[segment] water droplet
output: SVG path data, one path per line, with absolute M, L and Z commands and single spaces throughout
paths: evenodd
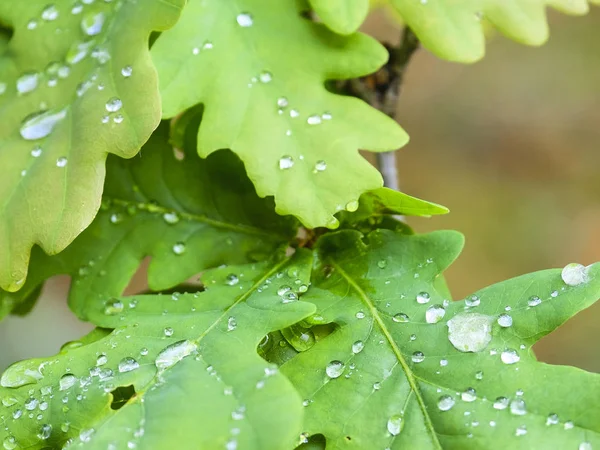
M 81 442 L 86 443 L 90 441 L 92 436 L 95 432 L 95 428 L 92 428 L 88 429 L 84 429 L 80 431 L 79 438 Z
M 338 360 L 334 360 L 334 361 L 329 362 L 326 367 L 326 372 L 327 376 L 333 379 L 338 377 L 341 376 L 345 368 L 345 364 L 342 362 Z
M 39 80 L 39 74 L 34 72 L 27 72 L 17 79 L 16 84 L 17 90 L 19 94 L 24 94 L 32 91 L 37 88 Z
M 197 344 L 189 340 L 185 340 L 174 343 L 168 346 L 159 353 L 155 361 L 156 367 L 160 370 L 164 370 L 171 367 L 184 358 L 195 352 L 197 349 Z
M 448 337 L 453 346 L 458 350 L 462 352 L 479 352 L 486 348 L 492 338 L 491 317 L 476 313 L 459 313 L 447 322 L 448 330 Z
M 321 115 L 321 116 L 323 120 L 331 120 L 332 118 L 332 114 L 327 112 L 326 112 Z
M 424 354 L 421 351 L 417 351 L 413 353 L 411 359 L 414 363 L 419 363 L 423 362 L 425 358 Z
M 527 301 L 529 307 L 533 307 L 537 306 L 542 303 L 542 300 L 537 296 L 532 296 L 528 299 L 528 303 Z
M 480 299 L 477 295 L 473 295 L 469 297 L 465 300 L 465 302 L 466 306 L 471 307 L 475 307 L 480 305 Z
M 268 83 L 272 81 L 272 75 L 271 73 L 267 71 L 264 71 L 259 74 L 259 78 L 260 82 L 264 84 Z
M 176 224 L 180 221 L 180 219 L 179 215 L 175 212 L 168 212 L 163 214 L 163 219 L 166 223 L 171 225 Z
M 65 56 L 65 60 L 68 64 L 73 65 L 79 62 L 85 58 L 88 54 L 90 50 L 91 46 L 91 42 L 85 42 L 83 43 L 74 43 L 70 48 Z M 92 83 L 90 79 L 89 81 L 83 83 L 86 84 L 85 91 L 90 87 Z
M 430 294 L 427 292 L 420 292 L 416 297 L 416 301 L 420 304 L 425 304 L 429 302 L 430 300 Z
M 205 41 L 202 47 L 203 50 L 210 50 L 214 48 L 214 46 L 212 42 L 210 41 Z
M 52 426 L 49 424 L 46 424 L 42 425 L 37 435 L 38 438 L 42 440 L 46 440 L 50 437 L 52 430 Z
M 119 362 L 118 366 L 118 370 L 120 373 L 124 373 L 129 372 L 136 370 L 141 366 L 139 364 L 134 358 L 130 357 L 125 357 Z
M 30 397 L 24 402 L 24 406 L 26 410 L 31 411 L 37 408 L 39 402 L 36 398 Z
M 172 246 L 173 253 L 177 255 L 181 255 L 185 253 L 186 249 L 186 247 L 184 243 L 183 242 L 179 242 Z
M 118 114 L 114 116 L 113 121 L 115 124 L 119 124 L 123 122 L 124 118 L 125 117 L 121 114 Z
M 482 380 L 483 378 L 483 371 L 479 371 L 475 373 L 475 378 L 478 380 Z
M 446 359 L 441 359 L 440 362 L 440 366 L 444 367 L 448 365 L 448 360 Z
M 62 376 L 59 381 L 59 390 L 62 391 L 69 389 L 73 386 L 74 386 L 77 381 L 77 377 L 75 377 L 75 375 L 67 373 Z
M 461 393 L 461 399 L 466 402 L 474 402 L 477 398 L 476 392 L 475 389 L 471 388 L 467 388 L 464 392 Z
M 66 109 L 58 111 L 48 111 L 35 113 L 26 117 L 23 122 L 20 129 L 20 133 L 23 138 L 27 140 L 35 140 L 43 138 L 49 135 L 60 121 L 66 117 Z
M 515 433 L 516 436 L 523 436 L 527 434 L 527 430 L 525 425 L 524 425 L 517 427 Z
M 392 415 L 388 420 L 387 425 L 387 429 L 390 434 L 394 436 L 395 436 L 399 435 L 402 429 L 404 424 L 402 415 Z
M 381 269 L 383 269 L 387 267 L 387 260 L 383 259 L 382 259 L 377 262 L 377 266 Z
M 320 160 L 315 163 L 314 170 L 315 174 L 317 172 L 322 172 L 326 170 L 327 168 L 327 164 L 324 160 Z
M 118 299 L 114 298 L 113 299 L 109 299 L 106 303 L 105 307 L 104 312 L 107 315 L 114 315 L 118 314 L 122 312 L 124 308 L 124 306 L 123 302 Z
M 409 322 L 409 316 L 403 313 L 396 313 L 392 318 L 393 321 L 399 323 L 405 323 Z
M 47 5 L 42 12 L 41 16 L 43 20 L 48 21 L 53 21 L 57 19 L 59 15 L 59 13 L 55 5 Z
M 508 364 L 513 364 L 517 363 L 520 359 L 520 357 L 515 349 L 505 349 L 501 354 L 501 359 L 503 363 Z
M 552 413 L 550 414 L 549 414 L 546 420 L 546 426 L 555 425 L 559 423 L 559 418 L 557 414 L 553 413 Z
M 447 411 L 451 409 L 455 404 L 455 399 L 448 395 L 444 395 L 440 397 L 439 396 L 438 402 L 437 404 L 439 409 L 442 411 Z
M 109 99 L 106 104 L 105 107 L 108 112 L 115 112 L 119 111 L 122 107 L 122 101 L 118 98 L 116 97 L 112 97 L 114 98 Z
M 500 314 L 498 317 L 497 322 L 500 326 L 504 328 L 511 327 L 513 323 L 513 320 L 511 316 L 507 314 Z
M 164 328 L 164 334 L 166 337 L 170 337 L 172 336 L 174 332 L 173 328 L 169 327 L 165 327 L 167 328 Z
M 564 423 L 564 428 L 565 430 L 572 429 L 574 427 L 574 423 L 572 421 L 568 421 Z
M 294 164 L 294 160 L 292 156 L 286 155 L 279 159 L 279 169 L 282 170 L 286 170 L 292 168 Z
M 63 168 L 67 165 L 68 161 L 66 157 L 59 157 L 56 162 L 56 166 L 60 168 Z
M 310 125 L 317 125 L 322 123 L 322 119 L 321 116 L 317 115 L 312 115 L 307 118 L 307 123 Z
M 286 108 L 289 104 L 289 102 L 287 98 L 285 97 L 279 97 L 277 100 L 277 106 L 280 108 Z
M 552 298 L 556 298 L 558 295 L 559 294 L 558 291 L 554 290 L 555 291 L 552 291 L 550 295 L 551 295 Z
M 296 109 L 291 109 L 289 114 L 290 114 L 291 119 L 292 118 L 297 118 L 299 115 L 299 111 L 295 110 Z
M 234 317 L 230 317 L 228 318 L 227 327 L 227 331 L 234 331 L 237 327 L 237 322 L 235 318 Z
M 442 305 L 431 305 L 426 311 L 425 318 L 426 316 L 426 322 L 430 324 L 434 324 L 439 322 L 445 315 L 446 311 Z
M 588 281 L 588 268 L 580 264 L 574 263 L 570 263 L 564 267 L 561 273 L 561 277 L 564 283 L 570 286 L 577 286 Z
M 236 19 L 239 26 L 244 27 L 251 27 L 253 24 L 253 18 L 251 14 L 247 13 L 242 13 L 237 15 Z
M 590 442 L 586 441 L 582 442 L 581 442 L 578 447 L 578 450 L 593 450 L 592 444 Z
M 497 410 L 502 410 L 506 409 L 509 405 L 509 399 L 505 397 L 497 397 L 493 404 L 493 408 Z
M 231 273 L 232 274 L 228 274 L 225 279 L 225 284 L 231 286 L 237 285 L 239 281 L 239 277 L 235 274 Z
M 101 12 L 90 12 L 85 15 L 81 21 L 81 28 L 84 33 L 88 36 L 95 36 L 101 33 L 105 20 L 105 15 Z
M 525 402 L 521 399 L 515 399 L 510 402 L 510 412 L 515 415 L 525 415 L 527 412 L 526 406 Z
M 364 348 L 364 342 L 360 340 L 358 340 L 352 344 L 352 352 L 355 354 L 357 354 L 361 352 Z
M 124 66 L 121 70 L 121 73 L 123 77 L 128 78 L 132 75 L 133 69 L 131 66 L 127 65 L 128 66 Z
M 10 436 L 5 437 L 3 441 L 3 448 L 6 450 L 12 450 L 16 449 L 18 444 L 17 443 L 16 439 L 12 436 L 8 435 Z

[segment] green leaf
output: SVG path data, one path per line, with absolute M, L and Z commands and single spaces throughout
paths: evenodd
M 311 5 L 317 15 L 329 28 L 337 33 L 347 35 L 355 32 L 361 26 L 369 12 L 369 0 L 310 0 Z
M 206 291 L 174 297 L 150 295 L 111 300 L 93 313 L 95 322 L 114 331 L 104 338 L 102 330 L 86 338 L 85 342 L 71 343 L 58 356 L 18 363 L 7 370 L 0 379 L 0 415 L 3 419 L 0 437 L 6 448 L 60 448 L 68 442 L 92 449 L 122 448 L 155 449 L 232 449 L 279 450 L 294 447 L 301 429 L 303 410 L 301 400 L 287 379 L 256 354 L 257 345 L 268 332 L 287 326 L 313 313 L 315 306 L 298 300 L 294 293 L 300 284 L 308 283 L 313 253 L 301 250 L 290 260 L 216 269 L 203 275 Z M 231 283 L 231 273 L 235 273 L 238 283 Z
M 362 448 L 475 449 L 588 448 L 600 445 L 600 418 L 596 404 L 600 391 L 600 376 L 571 367 L 551 366 L 536 362 L 531 346 L 578 312 L 591 305 L 600 295 L 600 264 L 589 267 L 587 281 L 575 286 L 564 284 L 560 270 L 547 270 L 515 278 L 481 290 L 463 301 L 449 303 L 434 287 L 435 281 L 461 250 L 463 239 L 458 233 L 445 231 L 412 237 L 381 229 L 364 238 L 355 231 L 343 231 L 323 237 L 311 288 L 302 300 L 313 302 L 318 308 L 315 323 L 331 323 L 337 326 L 332 333 L 283 365 L 282 369 L 305 399 L 306 409 L 305 431 L 311 434 L 323 433 L 331 448 Z
M 483 58 L 485 50 L 485 38 L 481 20 L 483 18 L 508 37 L 526 45 L 541 45 L 547 40 L 549 33 L 545 7 L 550 6 L 570 14 L 586 14 L 589 9 L 587 0 L 505 0 L 501 1 L 491 0 L 464 0 L 459 3 L 449 0 L 423 0 L 419 1 L 407 0 L 389 0 L 409 27 L 413 30 L 425 47 L 440 57 L 459 62 L 473 62 Z M 596 0 L 591 0 L 589 3 L 600 3 Z
M 198 151 L 202 157 L 222 148 L 229 148 L 239 155 L 260 197 L 274 195 L 278 214 L 296 215 L 309 229 L 321 226 L 336 227 L 335 213 L 356 202 L 362 193 L 382 186 L 379 172 L 358 154 L 357 149 L 380 151 L 396 149 L 406 143 L 408 137 L 391 119 L 356 98 L 334 94 L 326 88 L 325 81 L 358 77 L 376 71 L 387 60 L 387 51 L 374 40 L 364 35 L 339 36 L 301 16 L 305 8 L 304 2 L 269 2 L 255 0 L 206 2 L 201 0 L 190 0 L 178 24 L 170 31 L 161 35 L 152 49 L 152 55 L 158 70 L 165 117 L 172 117 L 201 102 L 207 109 L 199 132 Z
M 58 253 L 90 224 L 99 207 L 105 171 L 104 164 L 108 152 L 123 157 L 133 157 L 160 121 L 160 102 L 157 76 L 148 52 L 148 38 L 152 30 L 165 30 L 177 20 L 184 0 L 151 0 L 143 3 L 118 1 L 74 5 L 69 1 L 50 3 L 45 0 L 3 0 L 0 4 L 0 20 L 15 30 L 7 48 L 0 58 L 0 166 L 4 170 L 0 182 L 0 287 L 13 291 L 19 289 L 26 276 L 31 247 L 38 243 L 47 253 Z
M 12 294 L 0 291 L 0 304 L 19 305 L 46 279 L 57 274 L 70 274 L 73 280 L 69 299 L 71 308 L 80 318 L 87 319 L 87 311 L 111 296 L 121 295 L 145 257 L 152 256 L 148 269 L 148 285 L 153 290 L 163 290 L 175 286 L 201 271 L 224 264 L 238 264 L 270 258 L 275 253 L 282 252 L 294 236 L 298 224 L 293 219 L 279 217 L 275 214 L 272 199 L 258 199 L 237 157 L 228 151 L 219 151 L 203 161 L 195 152 L 199 117 L 190 122 L 185 116 L 180 120 L 189 123 L 182 161 L 177 159 L 168 141 L 169 127 L 165 122 L 152 136 L 137 158 L 129 160 L 113 157 L 109 158 L 103 205 L 94 222 L 62 253 L 49 257 L 38 248 L 34 249 L 30 274 L 22 290 Z

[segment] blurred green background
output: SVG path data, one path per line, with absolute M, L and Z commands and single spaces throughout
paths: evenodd
M 489 284 L 528 272 L 575 262 L 587 264 L 600 260 L 600 121 L 600 8 L 595 8 L 589 16 L 576 18 L 550 13 L 551 39 L 543 48 L 529 48 L 509 41 L 499 35 L 493 35 L 483 62 L 468 66 L 443 62 L 421 49 L 410 64 L 399 105 L 399 121 L 411 136 L 411 143 L 397 154 L 401 188 L 404 192 L 443 204 L 451 209 L 451 214 L 443 217 L 411 220 L 411 225 L 419 232 L 441 229 L 457 229 L 468 238 L 464 253 L 448 272 L 447 278 L 456 299 Z M 77 321 L 67 309 L 65 300 L 69 280 L 65 276 L 47 282 L 41 301 L 27 318 L 10 318 L 0 323 L 0 370 L 18 359 L 54 354 L 62 343 L 80 336 L 90 329 L 88 325 Z M 600 338 L 600 303 L 576 317 L 536 346 L 539 359 L 552 363 L 573 365 L 600 373 L 600 354 L 595 344 Z M 365 27 L 378 38 L 389 40 L 400 35 L 399 27 L 380 13 L 374 13 Z

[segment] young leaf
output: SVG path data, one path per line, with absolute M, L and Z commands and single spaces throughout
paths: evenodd
M 178 24 L 168 33 L 161 35 L 151 51 L 158 69 L 165 117 L 173 117 L 199 102 L 206 106 L 205 116 L 199 131 L 198 150 L 202 157 L 222 148 L 229 148 L 239 155 L 260 196 L 274 195 L 278 214 L 293 214 L 310 228 L 322 226 L 335 227 L 338 221 L 332 215 L 358 200 L 363 192 L 381 187 L 381 175 L 357 153 L 358 149 L 381 151 L 396 149 L 407 141 L 407 136 L 391 119 L 356 98 L 341 96 L 328 91 L 324 84 L 327 80 L 352 78 L 373 72 L 386 61 L 387 54 L 384 48 L 372 39 L 360 34 L 342 37 L 303 17 L 304 2 L 269 2 L 255 0 L 206 2 L 199 0 L 190 0 Z
M 295 235 L 297 224 L 293 219 L 280 217 L 274 214 L 272 200 L 258 198 L 237 157 L 228 151 L 220 151 L 203 160 L 195 153 L 198 119 L 187 127 L 184 159 L 178 161 L 168 140 L 169 128 L 167 123 L 160 126 L 143 148 L 139 157 L 129 160 L 113 157 L 109 158 L 103 205 L 94 222 L 62 253 L 49 257 L 38 248 L 34 250 L 30 274 L 24 288 L 13 294 L 0 292 L 0 304 L 8 302 L 14 306 L 27 297 L 41 282 L 56 274 L 70 274 L 73 280 L 69 302 L 72 310 L 81 318 L 87 318 L 87 310 L 108 297 L 121 295 L 145 257 L 152 256 L 148 271 L 148 284 L 153 291 L 167 289 L 206 269 L 224 264 L 237 264 L 265 259 L 284 249 Z
M 80 343 L 72 343 L 56 357 L 21 362 L 9 368 L 0 379 L 0 415 L 3 419 L 0 437 L 6 448 L 59 448 L 68 443 L 94 449 L 127 448 L 153 449 L 182 448 L 279 450 L 293 447 L 302 428 L 302 401 L 287 379 L 256 354 L 257 345 L 268 332 L 287 326 L 313 313 L 314 305 L 298 301 L 297 288 L 309 280 L 312 252 L 302 251 L 290 260 L 216 269 L 205 274 L 203 280 L 207 288 L 205 292 L 176 296 L 140 296 L 133 298 L 113 299 L 93 314 L 96 323 L 115 330 L 104 338 L 101 332 Z M 233 284 L 231 274 L 238 280 Z
M 0 166 L 3 170 L 0 187 L 0 287 L 13 291 L 19 289 L 26 276 L 31 246 L 38 244 L 49 253 L 60 252 L 91 222 L 99 207 L 104 175 L 104 162 L 109 152 L 124 157 L 133 157 L 160 121 L 160 102 L 157 77 L 148 52 L 148 38 L 151 31 L 168 29 L 177 19 L 184 0 L 152 0 L 144 3 L 119 1 L 86 3 L 4 0 L 0 4 L 0 21 L 15 29 L 8 48 L 0 57 Z
M 423 0 L 419 1 L 405 0 L 389 0 L 409 27 L 416 33 L 423 45 L 440 57 L 459 62 L 473 62 L 483 57 L 485 49 L 485 38 L 481 21 L 483 17 L 508 37 L 527 45 L 541 45 L 548 39 L 548 27 L 545 9 L 549 5 L 570 14 L 586 14 L 589 8 L 587 0 L 506 0 L 500 1 L 492 0 L 469 0 L 458 3 L 448 0 Z M 589 3 L 599 3 L 598 0 L 590 0 Z
M 356 32 L 365 19 L 369 11 L 369 0 L 310 0 L 310 4 L 319 18 L 331 29 L 337 33 L 347 35 Z
M 561 270 L 549 270 L 522 276 L 488 287 L 459 302 L 448 302 L 434 287 L 435 280 L 458 254 L 462 246 L 462 237 L 454 232 L 437 232 L 421 236 L 408 236 L 381 229 L 369 235 L 364 244 L 361 233 L 345 231 L 323 237 L 312 287 L 303 298 L 319 307 L 314 323 L 332 323 L 337 327 L 331 334 L 283 365 L 282 369 L 305 399 L 306 413 L 305 432 L 324 434 L 328 447 L 343 448 L 495 449 L 506 448 L 591 448 L 600 445 L 600 416 L 595 402 L 600 395 L 600 375 L 569 367 L 551 366 L 536 362 L 531 346 L 537 341 L 600 297 L 600 264 L 579 272 L 580 280 L 561 279 Z

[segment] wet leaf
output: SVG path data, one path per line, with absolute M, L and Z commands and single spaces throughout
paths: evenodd
M 338 33 L 343 34 L 349 34 L 356 32 L 365 19 L 369 11 L 369 0 L 310 0 L 310 4 L 320 20 L 322 20 L 329 28 Z
M 157 76 L 148 52 L 148 38 L 151 30 L 165 30 L 177 20 L 183 0 L 152 0 L 144 3 L 124 1 L 86 3 L 8 0 L 0 2 L 0 21 L 15 31 L 0 59 L 0 187 L 0 287 L 13 291 L 20 288 L 26 276 L 31 247 L 38 243 L 47 253 L 56 253 L 64 249 L 91 222 L 99 207 L 105 171 L 104 164 L 108 152 L 123 157 L 133 157 L 160 121 L 160 102 Z
M 347 37 L 337 35 L 300 15 L 306 8 L 304 3 L 278 2 L 265 3 L 257 0 L 206 2 L 199 0 L 190 0 L 178 24 L 168 33 L 161 35 L 151 50 L 158 69 L 165 117 L 172 117 L 201 102 L 207 109 L 199 132 L 198 151 L 203 157 L 219 149 L 229 148 L 239 155 L 260 196 L 274 195 L 278 214 L 297 216 L 307 227 L 338 226 L 334 214 L 357 201 L 363 192 L 382 187 L 381 175 L 357 153 L 358 149 L 377 151 L 394 150 L 406 143 L 408 137 L 391 119 L 356 98 L 334 94 L 326 88 L 326 81 L 356 77 L 376 71 L 387 60 L 387 51 L 374 40 L 361 34 L 353 34 Z
M 12 366 L 3 375 L 0 382 L 0 415 L 3 419 L 0 440 L 18 448 L 60 448 L 71 441 L 69 448 L 81 447 L 98 449 L 117 448 L 155 449 L 160 448 L 240 448 L 261 450 L 293 448 L 301 429 L 303 410 L 301 400 L 289 382 L 276 368 L 258 356 L 256 347 L 265 334 L 293 323 L 313 313 L 314 305 L 296 300 L 288 301 L 278 294 L 281 285 L 297 286 L 296 281 L 308 282 L 312 260 L 311 252 L 303 251 L 290 260 L 216 269 L 206 273 L 202 278 L 208 290 L 195 294 L 185 294 L 178 297 L 149 295 L 114 299 L 92 313 L 94 322 L 113 331 L 108 335 L 98 332 L 77 345 L 70 345 L 55 357 L 25 361 Z M 230 286 L 227 279 L 233 270 L 239 278 L 239 283 Z
M 458 233 L 445 231 L 413 237 L 381 229 L 364 238 L 359 232 L 343 231 L 323 237 L 311 288 L 302 300 L 316 304 L 318 322 L 335 324 L 335 330 L 306 351 L 301 352 L 282 366 L 282 370 L 295 385 L 307 405 L 304 431 L 310 435 L 323 433 L 330 448 L 500 449 L 505 448 L 591 448 L 600 445 L 599 411 L 595 404 L 600 392 L 600 376 L 570 367 L 552 366 L 536 362 L 532 349 L 533 343 L 600 298 L 600 264 L 587 269 L 586 281 L 574 286 L 566 285 L 557 269 L 529 274 L 484 288 L 462 301 L 450 302 L 435 288 L 436 280 L 458 254 L 462 246 L 462 238 Z

